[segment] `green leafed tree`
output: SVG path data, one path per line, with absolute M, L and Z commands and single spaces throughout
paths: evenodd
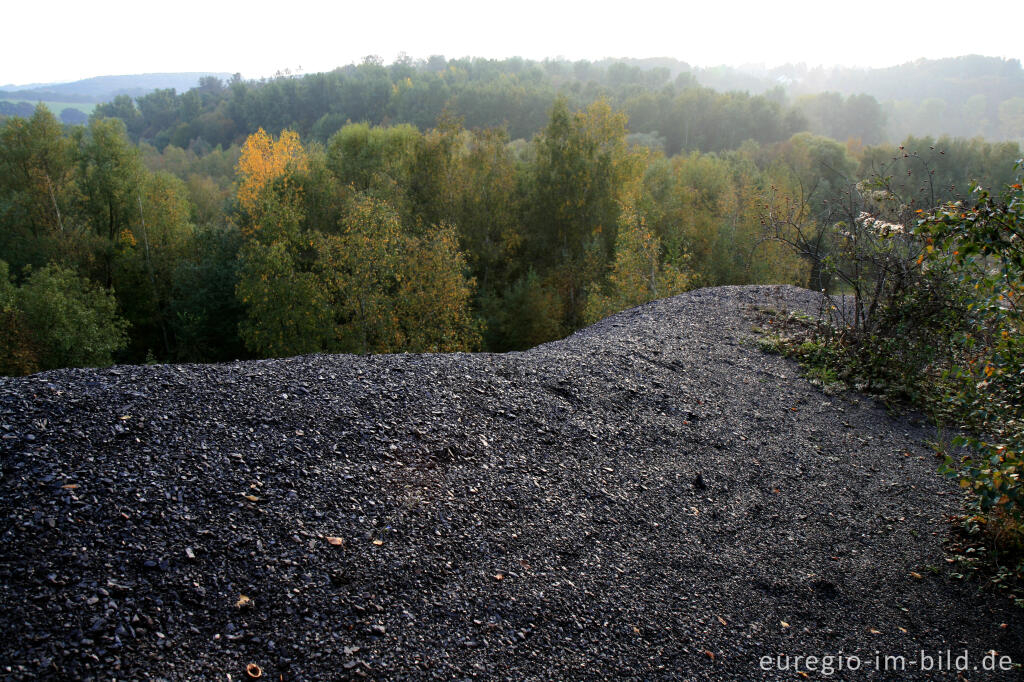
M 476 280 L 466 277 L 467 263 L 459 248 L 455 228 L 448 223 L 430 227 L 422 236 L 408 238 L 401 268 L 402 275 L 398 289 L 396 303 L 404 339 L 403 349 L 415 352 L 444 352 L 478 349 L 481 340 L 480 325 L 471 312 L 470 303 Z
M 317 272 L 302 268 L 297 262 L 294 245 L 283 237 L 268 243 L 252 239 L 242 250 L 237 296 L 248 312 L 246 318 L 241 322 L 239 332 L 247 348 L 254 353 L 266 357 L 276 357 L 318 352 L 330 347 L 334 333 L 334 317 L 331 297 Z
M 536 158 L 528 191 L 529 257 L 546 271 L 557 270 L 566 304 L 566 323 L 571 327 L 579 326 L 586 297 L 585 286 L 597 276 L 613 248 L 621 198 L 638 176 L 641 168 L 639 157 L 630 152 L 626 144 L 626 115 L 613 111 L 607 101 L 599 100 L 584 111 L 570 112 L 566 99 L 558 99 L 553 108 L 549 125 L 535 142 Z
M 139 151 L 127 139 L 123 123 L 117 119 L 93 119 L 88 126 L 74 130 L 72 139 L 75 149 L 75 192 L 74 209 L 79 228 L 81 242 L 88 245 L 88 262 L 83 253 L 77 258 L 79 271 L 108 287 L 114 285 L 114 247 L 120 235 L 131 228 L 138 218 L 138 190 L 143 174 Z
M 78 276 L 73 270 L 55 265 L 29 270 L 23 284 L 15 289 L 9 282 L 7 265 L 0 260 L 0 305 L 3 309 L 5 323 L 16 321 L 24 325 L 22 329 L 13 331 L 17 344 L 4 350 L 0 363 L 5 369 L 26 371 L 67 367 L 104 366 L 112 363 L 114 355 L 126 346 L 128 323 L 117 315 L 116 301 L 112 293 Z M 9 336 L 13 330 L 5 329 L 4 336 Z
M 0 259 L 0 374 L 19 376 L 32 373 L 40 369 L 38 347 L 27 323 L 24 312 L 19 308 L 17 299 L 18 289 L 10 279 L 8 264 Z
M 120 232 L 115 243 L 113 281 L 123 313 L 133 323 L 132 358 L 141 359 L 151 352 L 163 358 L 173 358 L 175 346 L 171 302 L 175 269 L 191 250 L 194 228 L 190 221 L 191 208 L 187 200 L 187 191 L 182 181 L 167 173 L 142 173 L 135 191 L 135 213 L 129 227 Z
M 69 141 L 62 133 L 61 125 L 46 107 L 40 104 L 30 118 L 11 118 L 0 129 L 0 252 L 18 272 L 26 265 L 43 265 L 61 252 L 63 232 L 70 227 L 67 217 L 72 157 Z
M 458 247 L 454 230 L 451 226 L 430 227 L 423 236 L 413 236 L 403 229 L 397 213 L 385 203 L 369 197 L 360 197 L 344 220 L 344 229 L 340 237 L 324 239 L 326 251 L 321 260 L 321 267 L 328 287 L 337 294 L 340 319 L 337 334 L 341 349 L 358 352 L 435 351 L 471 350 L 479 345 L 479 326 L 470 312 L 470 301 L 475 282 L 465 276 L 466 262 Z
M 486 331 L 487 348 L 497 351 L 523 350 L 563 337 L 568 332 L 563 322 L 565 316 L 564 303 L 554 284 L 544 280 L 532 269 L 500 291 L 484 293 L 481 300 L 481 308 L 487 323 Z
M 615 257 L 607 285 L 602 288 L 596 283 L 592 284 L 584 313 L 585 323 L 592 323 L 612 313 L 659 298 L 676 295 L 686 290 L 692 281 L 690 273 L 674 264 L 665 262 L 662 253 L 661 241 L 647 225 L 645 216 L 631 204 L 624 209 L 617 232 Z

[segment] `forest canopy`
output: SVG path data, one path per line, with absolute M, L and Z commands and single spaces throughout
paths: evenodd
M 376 56 L 329 72 L 251 81 L 204 76 L 197 87 L 180 93 L 169 87 L 138 97 L 120 96 L 100 107 L 100 115 L 123 118 L 134 141 L 145 140 L 157 146 L 229 146 L 261 127 L 276 135 L 286 128 L 323 143 L 347 121 L 383 125 L 407 123 L 426 131 L 445 110 L 462 118 L 468 128 L 505 127 L 511 139 L 529 139 L 540 131 L 556 96 L 565 96 L 574 109 L 603 98 L 630 116 L 630 133 L 661 141 L 664 152 L 729 150 L 747 139 L 773 143 L 803 129 L 843 141 L 853 137 L 866 144 L 900 140 L 910 134 L 981 136 L 993 141 L 1024 140 L 1024 71 L 1018 61 L 974 56 L 916 62 L 886 69 L 811 69 L 798 64 L 757 71 L 720 67 L 700 69 L 672 59 L 586 61 L 455 59 L 433 56 L 422 61 L 404 57 L 387 66 Z
M 5 373 L 21 373 L 69 364 L 158 361 L 210 361 L 316 352 L 374 352 L 520 349 L 554 339 L 617 310 L 698 286 L 770 282 L 820 285 L 812 262 L 764 235 L 763 215 L 777 201 L 796 202 L 806 218 L 824 225 L 835 219 L 835 201 L 865 178 L 887 176 L 907 204 L 926 209 L 962 195 L 973 179 L 992 187 L 1011 182 L 1019 143 L 922 135 L 886 143 L 887 108 L 868 93 L 789 94 L 779 86 L 756 94 L 708 89 L 682 64 L 429 58 L 385 65 L 376 57 L 328 73 L 251 82 L 208 76 L 187 92 L 164 89 L 99 105 L 85 126 L 62 123 L 45 106 L 0 122 L 0 250 Z M 61 355 L 53 350 L 55 328 L 37 304 L 45 291 L 65 312 L 90 318 L 87 354 Z

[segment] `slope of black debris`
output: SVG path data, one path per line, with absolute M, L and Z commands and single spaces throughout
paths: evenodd
M 308 357 L 218 365 L 153 366 L 59 371 L 0 381 L 0 678 L 222 680 L 279 679 L 804 679 L 792 668 L 778 671 L 778 656 L 857 656 L 861 670 L 834 672 L 831 679 L 957 679 L 956 673 L 921 670 L 921 652 L 971 656 L 963 679 L 1017 679 L 1021 672 L 980 671 L 988 650 L 1024 663 L 1022 612 L 1005 599 L 952 579 L 942 546 L 962 499 L 954 485 L 938 477 L 924 423 L 890 414 L 869 400 L 827 395 L 803 379 L 793 362 L 759 352 L 752 330 L 751 305 L 781 306 L 815 312 L 815 294 L 791 287 L 729 287 L 700 290 L 618 314 L 570 337 L 523 353 Z M 876 654 L 907 657 L 905 673 L 875 669 Z M 826 679 L 821 662 L 799 668 L 809 679 Z

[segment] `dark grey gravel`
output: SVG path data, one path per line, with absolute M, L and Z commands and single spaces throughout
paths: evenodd
M 990 649 L 1024 663 L 1022 612 L 1007 600 L 951 578 L 942 546 L 963 500 L 955 486 L 937 476 L 925 426 L 912 418 L 894 417 L 868 399 L 827 395 L 803 379 L 792 362 L 760 352 L 752 333 L 751 303 L 815 311 L 815 294 L 794 288 L 729 287 L 700 290 L 618 314 L 566 339 L 524 353 L 308 357 L 232 364 L 65 370 L 0 381 L 0 674 L 3 678 L 245 680 L 254 663 L 268 680 L 372 678 L 505 679 L 804 679 L 794 671 L 762 670 L 762 655 L 857 655 L 861 670 L 836 672 L 830 679 L 957 679 L 956 673 L 920 671 L 920 651 L 968 653 L 973 667 Z M 905 673 L 873 670 L 875 652 L 907 657 Z M 970 670 L 963 679 L 1018 679 L 1020 670 L 991 674 Z M 827 679 L 818 665 L 800 667 L 810 679 Z

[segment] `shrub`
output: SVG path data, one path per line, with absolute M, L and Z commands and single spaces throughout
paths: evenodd
M 809 332 L 779 342 L 787 352 L 813 367 L 826 368 L 849 383 L 900 398 L 908 398 L 929 409 L 940 424 L 962 433 L 952 444 L 961 447 L 956 458 L 949 453 L 941 470 L 973 493 L 974 522 L 987 525 L 998 548 L 1024 548 L 1024 318 L 1024 192 L 1019 181 L 996 196 L 974 185 L 971 199 L 951 202 L 930 210 L 907 211 L 885 187 L 885 180 L 861 185 L 846 198 L 849 220 L 834 223 L 832 241 L 837 246 L 820 265 L 822 270 L 838 280 L 849 296 L 827 299 L 831 324 L 814 325 Z M 802 240 L 787 236 L 801 227 L 768 214 L 765 222 L 773 236 L 798 248 Z M 1024 561 L 1015 570 L 1024 574 Z M 853 212 L 859 206 L 874 209 Z
M 948 351 L 953 334 L 962 327 L 968 298 L 964 282 L 953 275 L 946 264 L 939 262 L 924 263 L 927 246 L 911 225 L 914 216 L 888 187 L 888 179 L 881 177 L 851 185 L 833 204 L 832 223 L 808 222 L 771 196 L 763 219 L 769 239 L 784 242 L 808 261 L 824 294 L 822 316 L 827 323 L 813 329 L 812 339 L 831 348 L 829 353 L 816 355 L 844 380 L 893 397 L 914 399 Z M 827 242 L 828 249 L 817 246 Z
M 32 373 L 39 370 L 38 353 L 34 339 L 28 328 L 24 314 L 16 305 L 17 289 L 10 280 L 7 262 L 0 261 L 0 374 L 18 376 Z
M 31 341 L 39 369 L 87 366 L 104 366 L 113 363 L 113 354 L 125 348 L 127 341 L 127 323 L 117 315 L 115 298 L 111 292 L 77 275 L 73 270 L 55 265 L 50 265 L 36 270 L 26 269 L 26 280 L 15 292 L 10 310 L 15 311 L 13 319 L 20 318 Z M 6 275 L 6 264 L 0 274 Z
M 963 331 L 953 338 L 955 351 L 947 374 L 946 413 L 958 417 L 967 430 L 958 442 L 969 446 L 969 453 L 957 461 L 947 457 L 945 471 L 959 478 L 961 486 L 975 491 L 981 513 L 1019 529 L 1024 522 L 1024 495 L 1021 478 L 1024 471 L 1024 326 L 1021 307 L 1024 302 L 1024 192 L 1019 181 L 996 197 L 975 186 L 973 203 L 955 202 L 921 216 L 918 231 L 927 244 L 925 261 L 950 269 L 971 293 Z

